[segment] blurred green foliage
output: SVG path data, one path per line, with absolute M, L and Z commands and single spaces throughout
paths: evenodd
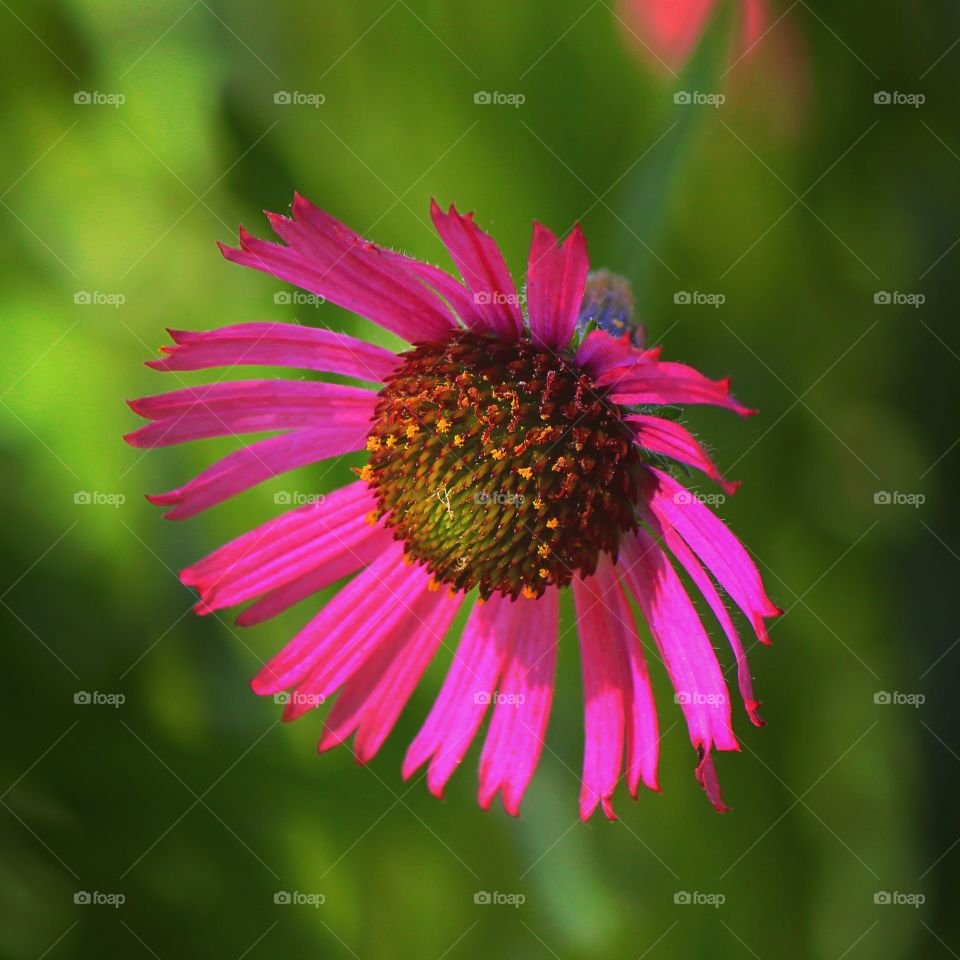
M 960 136 L 956 118 L 960 11 L 946 4 L 879 11 L 869 2 L 781 4 L 771 36 L 792 36 L 791 55 L 749 57 L 719 80 L 708 56 L 678 82 L 649 73 L 605 2 L 447 4 L 430 0 L 342 4 L 11 0 L 0 8 L 4 146 L 0 159 L 0 237 L 8 359 L 0 386 L 5 523 L 2 607 L 9 659 L 3 672 L 5 746 L 0 764 L 0 953 L 6 957 L 171 956 L 490 957 L 948 957 L 960 950 L 956 913 L 957 631 L 948 606 L 957 577 L 955 383 L 959 349 L 955 322 Z M 121 401 L 176 386 L 143 366 L 170 326 L 192 329 L 276 319 L 331 325 L 390 344 L 389 336 L 334 307 L 274 303 L 284 285 L 221 261 L 213 240 L 231 241 L 239 222 L 266 236 L 260 208 L 285 211 L 295 188 L 376 241 L 448 265 L 428 218 L 429 198 L 475 210 L 521 275 L 533 217 L 562 232 L 581 219 L 595 264 L 630 274 L 651 340 L 712 376 L 732 375 L 738 396 L 762 412 L 749 422 L 708 410 L 689 417 L 742 490 L 721 512 L 760 560 L 773 597 L 789 611 L 751 661 L 768 726 L 758 731 L 738 717 L 743 753 L 717 759 L 731 814 L 716 816 L 693 779 L 694 757 L 660 665 L 654 667 L 662 719 L 662 794 L 618 801 L 619 822 L 576 822 L 583 707 L 575 644 L 565 636 L 548 747 L 519 821 L 475 807 L 475 749 L 440 803 L 398 775 L 401 759 L 444 674 L 436 663 L 375 763 L 357 769 L 347 749 L 316 758 L 317 717 L 282 727 L 277 706 L 252 696 L 246 681 L 324 599 L 246 632 L 225 618 L 196 619 L 175 571 L 275 512 L 275 490 L 325 491 L 349 479 L 346 464 L 300 471 L 184 524 L 168 524 L 140 495 L 172 488 L 212 461 L 220 446 L 207 442 L 143 454 L 120 441 L 136 420 Z M 675 105 L 672 93 L 687 81 L 727 92 L 722 108 Z M 876 91 L 923 92 L 923 107 L 874 104 Z M 676 305 L 678 290 L 724 294 L 722 308 Z M 878 690 L 924 694 L 923 707 L 875 704 Z M 524 94 L 522 107 L 475 104 L 478 90 Z M 124 694 L 122 707 L 74 704 L 77 691 Z M 924 494 L 922 507 L 874 503 L 878 490 Z M 522 907 L 474 904 L 478 890 L 524 895 Z M 878 291 L 924 294 L 921 308 L 873 302 Z M 275 904 L 278 890 L 323 894 L 322 906 Z M 877 891 L 925 895 L 922 907 L 875 904 Z M 679 891 L 724 895 L 722 907 L 675 904 Z M 274 103 L 278 90 L 324 95 L 319 106 Z M 79 891 L 124 895 L 123 906 L 74 903 Z M 80 491 L 126 498 L 120 506 L 76 503 Z M 122 105 L 74 102 L 77 92 L 124 96 Z M 124 301 L 75 303 L 82 291 Z

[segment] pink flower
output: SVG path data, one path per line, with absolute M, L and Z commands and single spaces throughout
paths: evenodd
M 695 48 L 717 6 L 716 0 L 620 0 L 620 17 L 627 34 L 654 63 L 675 73 L 680 71 Z M 735 59 L 753 50 L 770 26 L 770 15 L 766 0 L 741 0 L 736 4 L 737 24 L 737 38 L 732 52 Z
M 336 695 L 319 743 L 321 752 L 352 737 L 359 762 L 370 761 L 387 737 L 463 604 L 472 606 L 442 690 L 402 764 L 406 779 L 425 764 L 428 788 L 439 797 L 489 712 L 491 716 L 480 758 L 479 802 L 485 809 L 499 792 L 506 810 L 516 815 L 541 753 L 553 695 L 560 590 L 572 586 L 583 669 L 586 737 L 580 812 L 586 820 L 599 804 L 612 819 L 612 796 L 623 773 L 634 797 L 641 782 L 656 791 L 659 739 L 656 709 L 631 599 L 637 603 L 672 682 L 698 757 L 696 774 L 717 810 L 725 810 L 714 771 L 713 750 L 737 750 L 727 687 L 711 642 L 673 564 L 677 562 L 704 596 L 734 650 L 740 690 L 750 719 L 760 725 L 742 642 L 717 587 L 740 609 L 763 644 L 768 642 L 763 618 L 778 615 L 746 550 L 714 514 L 667 473 L 669 459 L 702 471 L 732 493 L 701 444 L 679 422 L 656 415 L 663 405 L 712 404 L 747 415 L 724 381 L 716 381 L 603 329 L 629 327 L 629 293 L 604 273 L 588 279 L 588 252 L 578 226 L 562 244 L 547 228 L 535 223 L 526 284 L 526 311 L 496 243 L 468 217 L 433 205 L 432 218 L 463 279 L 374 245 L 297 195 L 292 218 L 268 215 L 285 245 L 257 240 L 241 228 L 239 249 L 221 247 L 226 258 L 286 280 L 372 320 L 414 345 L 401 355 L 344 334 L 279 323 L 237 324 L 203 333 L 171 331 L 174 342 L 150 367 L 171 372 L 237 365 L 270 365 L 337 375 L 381 385 L 379 391 L 304 378 L 227 381 L 141 399 L 130 405 L 151 422 L 126 437 L 136 447 L 153 447 L 216 436 L 270 433 L 221 459 L 182 487 L 149 499 L 168 507 L 171 520 L 192 516 L 273 476 L 316 461 L 366 449 L 370 455 L 356 482 L 268 521 L 183 571 L 182 581 L 198 590 L 201 614 L 253 600 L 238 618 L 241 625 L 259 624 L 344 577 L 356 574 L 254 678 L 252 688 L 262 696 L 287 692 L 284 719 L 291 720 Z

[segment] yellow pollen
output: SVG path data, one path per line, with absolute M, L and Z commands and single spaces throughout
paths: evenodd
M 374 451 L 380 449 L 381 445 L 381 442 L 378 436 L 368 436 L 366 443 L 366 449 L 369 451 Z
M 379 519 L 379 515 L 377 511 L 371 511 L 365 515 L 365 521 L 370 527 L 375 526 Z
M 530 599 L 536 599 L 537 595 L 536 589 L 526 584 L 522 589 L 522 594 L 525 598 Z
M 517 473 L 525 479 L 529 480 L 532 478 L 533 472 L 532 468 L 528 467 L 522 467 L 517 469 Z
M 454 445 L 458 447 L 463 446 L 464 442 L 464 438 L 462 434 L 456 434 L 453 439 Z
M 360 479 L 369 483 L 374 479 L 374 472 L 372 467 L 370 464 L 366 464 L 356 472 Z
M 419 432 L 419 427 L 411 423 L 406 429 L 406 435 L 409 440 L 416 437 Z
M 543 579 L 547 579 L 550 574 L 549 570 L 545 568 L 541 568 L 539 571 L 539 576 Z
M 505 450 L 502 448 L 494 448 L 491 452 L 491 456 L 498 461 L 504 459 L 505 455 Z
M 559 525 L 559 521 L 554 517 L 547 521 L 546 526 L 550 529 L 557 529 Z
M 567 461 L 565 457 L 562 456 L 557 459 L 552 468 L 553 472 L 559 472 L 567 468 Z
M 449 420 L 444 417 L 440 417 L 436 422 L 435 426 L 437 431 L 442 434 L 447 433 L 451 424 Z
M 436 592 L 440 589 L 441 583 L 432 577 L 428 583 L 428 592 Z
M 541 557 L 545 558 L 549 555 L 551 551 L 549 546 L 545 544 L 538 546 L 538 552 Z
M 392 434 L 388 434 L 385 441 L 387 447 L 392 448 L 397 443 L 395 436 Z
M 543 500 L 538 497 L 532 501 L 534 508 L 538 510 L 543 508 L 544 504 Z

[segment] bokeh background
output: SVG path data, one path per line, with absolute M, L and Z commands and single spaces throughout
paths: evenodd
M 0 155 L 0 235 L 5 353 L 0 389 L 4 547 L 0 607 L 5 639 L 0 774 L 0 954 L 8 958 L 321 956 L 335 958 L 809 957 L 824 960 L 958 956 L 958 629 L 953 613 L 960 549 L 956 520 L 957 265 L 960 260 L 960 128 L 957 123 L 960 9 L 946 2 L 879 9 L 865 0 L 776 2 L 771 32 L 742 60 L 727 42 L 738 7 L 724 8 L 696 56 L 678 76 L 638 46 L 629 4 L 567 0 L 538 5 L 489 0 L 464 6 L 427 0 L 121 3 L 0 1 L 3 145 Z M 438 661 L 373 765 L 358 769 L 347 748 L 317 758 L 318 715 L 284 727 L 277 706 L 250 693 L 247 680 L 323 599 L 246 632 L 226 617 L 197 619 L 175 571 L 279 510 L 277 492 L 322 492 L 348 479 L 347 465 L 290 474 L 183 524 L 170 524 L 141 497 L 181 483 L 229 447 L 209 441 L 143 454 L 120 440 L 138 421 L 122 401 L 178 385 L 144 367 L 171 326 L 197 330 L 240 321 L 288 320 L 390 339 L 334 306 L 292 302 L 287 286 L 220 260 L 214 240 L 231 241 L 240 222 L 265 236 L 261 208 L 285 211 L 295 188 L 377 241 L 449 266 L 427 217 L 430 197 L 474 211 L 521 273 L 533 217 L 562 232 L 581 220 L 594 262 L 631 276 L 650 341 L 713 376 L 732 375 L 738 396 L 762 412 L 750 421 L 703 409 L 689 419 L 742 490 L 719 510 L 757 556 L 774 599 L 788 611 L 750 661 L 768 725 L 759 731 L 738 717 L 743 753 L 718 757 L 730 815 L 715 815 L 693 778 L 694 757 L 660 665 L 653 666 L 663 719 L 662 794 L 618 799 L 619 823 L 576 821 L 583 707 L 575 644 L 564 645 L 547 749 L 519 820 L 476 808 L 475 749 L 440 802 L 399 776 L 400 761 L 444 674 Z M 675 92 L 724 93 L 723 105 L 675 103 Z M 479 890 L 525 897 L 521 906 L 475 904 Z M 274 903 L 279 890 L 324 897 L 319 906 Z M 521 105 L 474 102 L 479 91 L 524 97 Z M 678 302 L 680 293 L 723 295 L 721 306 Z M 681 902 L 685 892 L 724 898 L 721 906 Z M 82 692 L 120 699 L 121 705 L 74 702 Z

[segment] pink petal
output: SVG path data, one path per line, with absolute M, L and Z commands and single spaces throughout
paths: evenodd
M 341 374 L 381 384 L 399 364 L 399 358 L 388 350 L 342 333 L 287 323 L 242 323 L 204 332 L 168 330 L 176 345 L 160 347 L 164 357 L 148 362 L 148 366 L 160 371 L 183 371 L 235 365 L 258 365 L 296 368 Z
M 427 592 L 429 577 L 422 568 L 404 564 L 402 544 L 395 542 L 367 568 L 345 586 L 258 674 L 251 685 L 257 694 L 271 694 L 296 686 L 299 693 L 309 696 L 328 697 L 352 676 L 379 644 L 381 638 L 407 615 L 419 595 Z
M 473 294 L 459 281 L 441 269 L 430 264 L 420 262 L 400 254 L 395 253 L 391 255 L 441 296 L 450 306 L 465 325 L 473 330 L 481 332 L 489 329 L 484 313 Z
M 181 581 L 186 585 L 196 587 L 201 595 L 200 611 L 204 612 L 236 604 L 279 587 L 349 552 L 353 544 L 365 540 L 369 528 L 364 517 L 377 506 L 365 483 L 356 482 L 325 496 L 321 502 L 307 504 L 272 520 L 237 538 L 197 563 L 181 571 Z
M 610 387 L 610 402 L 626 405 L 663 404 L 708 404 L 724 407 L 744 416 L 754 415 L 757 411 L 743 406 L 730 396 L 728 379 L 713 382 L 691 367 L 679 363 L 646 359 L 608 369 L 597 378 L 597 385 Z
M 709 509 L 666 473 L 649 466 L 642 483 L 649 507 L 665 529 L 672 528 L 682 537 L 750 621 L 762 643 L 769 643 L 764 618 L 778 616 L 781 612 L 766 596 L 759 572 L 742 545 L 726 526 Z
M 407 751 L 403 767 L 403 776 L 406 780 L 429 759 L 427 783 L 430 792 L 440 798 L 447 782 L 466 754 L 492 700 L 505 657 L 504 622 L 509 622 L 511 600 L 495 593 L 486 603 L 478 604 L 472 610 L 442 689 L 426 721 Z
M 729 695 L 713 648 L 693 605 L 680 580 L 663 551 L 645 531 L 639 529 L 633 537 L 621 541 L 621 559 L 617 569 L 640 606 L 678 696 L 694 746 L 708 750 L 714 746 L 723 750 L 739 749 L 732 727 Z
M 590 692 L 587 688 L 587 660 L 618 667 L 618 674 L 593 667 L 594 679 L 599 680 L 600 699 L 610 700 L 612 690 L 622 690 L 621 705 L 626 722 L 624 730 L 627 760 L 627 781 L 630 792 L 636 798 L 640 780 L 651 790 L 659 791 L 657 772 L 660 740 L 655 700 L 633 613 L 611 561 L 604 556 L 599 563 L 595 574 L 585 580 L 575 579 L 573 585 L 580 633 L 587 713 L 587 734 L 584 764 L 584 783 L 586 787 L 588 769 L 602 769 L 595 761 L 606 753 L 608 790 L 595 789 L 586 794 L 590 801 L 588 816 L 599 798 L 608 814 L 612 813 L 608 798 L 618 777 L 622 747 L 616 750 L 616 775 L 613 769 L 613 751 L 601 742 L 590 743 Z M 581 816 L 585 818 L 584 804 L 585 794 L 581 791 Z M 583 637 L 591 648 L 589 656 Z M 599 724 L 594 731 L 602 734 Z
M 664 455 L 699 469 L 721 486 L 728 495 L 734 495 L 739 484 L 726 481 L 722 476 L 703 447 L 686 428 L 679 424 L 659 417 L 646 415 L 629 415 L 624 418 L 633 428 L 637 444 L 650 451 Z
M 580 818 L 586 822 L 601 802 L 613 819 L 611 800 L 622 769 L 625 741 L 625 719 L 630 680 L 626 665 L 624 632 L 632 627 L 632 623 L 618 621 L 617 594 L 619 585 L 607 561 L 598 566 L 597 573 L 585 581 L 576 576 L 572 584 L 576 609 L 585 705 L 585 742 L 580 805 Z
M 670 550 L 687 572 L 706 600 L 728 639 L 735 656 L 738 672 L 738 683 L 747 713 L 754 725 L 761 726 L 765 723 L 757 713 L 760 703 L 754 697 L 751 678 L 745 650 L 728 612 L 711 579 L 683 539 L 670 527 L 664 528 L 656 517 L 648 508 L 641 506 L 642 517 L 664 541 Z
M 480 332 L 490 332 L 503 339 L 514 340 L 522 336 L 524 329 L 523 318 L 514 284 L 499 248 L 493 238 L 475 225 L 472 212 L 462 217 L 451 204 L 445 215 L 434 200 L 431 206 L 431 216 L 435 226 L 464 280 L 477 308 L 478 316 L 473 318 L 474 329 Z
M 275 476 L 324 459 L 364 449 L 370 419 L 363 417 L 354 426 L 332 423 L 328 429 L 302 430 L 269 438 L 241 448 L 218 461 L 184 486 L 163 494 L 147 496 L 154 505 L 175 506 L 165 514 L 167 519 L 179 520 L 192 516 Z
M 558 590 L 550 587 L 540 598 L 533 600 L 521 599 L 512 603 L 508 616 L 498 621 L 502 637 L 509 646 L 506 664 L 480 762 L 479 804 L 486 810 L 497 793 L 501 791 L 504 808 L 513 816 L 517 816 L 522 798 L 532 776 L 542 750 L 552 700 L 556 657 L 558 617 Z
M 211 437 L 294 429 L 340 422 L 353 425 L 359 416 L 371 417 L 376 401 L 376 394 L 369 390 L 335 384 L 281 380 L 233 381 L 183 389 L 130 402 L 131 408 L 143 417 L 154 421 L 123 438 L 134 447 L 155 447 Z
M 560 351 L 568 345 L 573 334 L 582 301 L 589 264 L 585 239 L 578 223 L 562 245 L 549 229 L 535 222 L 527 274 L 527 303 L 531 334 L 535 343 L 554 351 Z
M 297 577 L 264 594 L 241 613 L 236 620 L 238 626 L 249 627 L 273 618 L 307 597 L 324 589 L 334 582 L 371 564 L 393 541 L 392 533 L 381 526 L 368 527 L 366 532 L 361 531 L 356 539 L 352 537 L 341 553 L 333 554 Z
M 321 751 L 343 742 L 355 728 L 356 732 L 354 748 L 358 762 L 366 763 L 374 756 L 392 729 L 423 673 L 439 647 L 461 603 L 462 595 L 449 596 L 445 591 L 438 590 L 421 596 L 406 621 L 406 627 L 381 646 L 350 679 L 340 694 L 326 721 L 324 734 L 319 745 Z
M 449 311 L 435 295 L 386 251 L 367 241 L 296 194 L 292 209 L 294 220 L 268 213 L 271 224 L 288 246 L 256 239 L 241 227 L 240 250 L 219 245 L 226 259 L 260 270 L 301 287 L 371 320 L 410 342 L 442 338 L 455 327 L 455 320 Z
M 612 369 L 631 365 L 636 362 L 657 360 L 662 350 L 659 346 L 644 350 L 639 349 L 631 343 L 629 334 L 616 338 L 603 330 L 593 330 L 584 338 L 577 351 L 576 362 L 579 367 L 595 378 Z

